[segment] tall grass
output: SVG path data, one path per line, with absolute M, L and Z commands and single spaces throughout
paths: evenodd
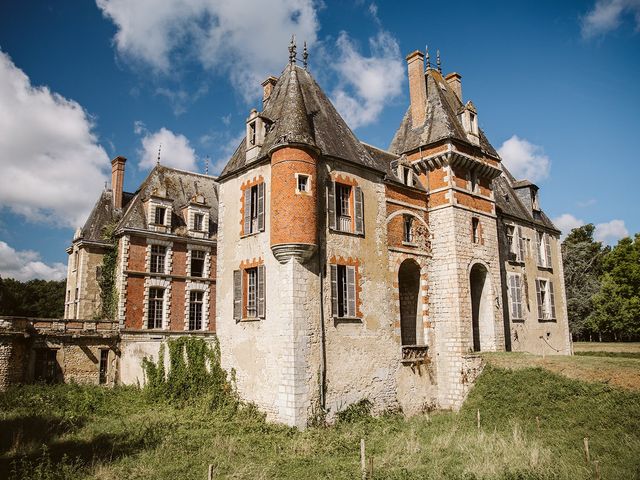
M 599 460 L 603 479 L 640 479 L 640 395 L 602 385 L 570 380 L 541 369 L 505 370 L 487 367 L 459 413 L 440 412 L 408 418 L 393 413 L 372 418 L 366 400 L 347 409 L 335 426 L 310 428 L 304 431 L 266 422 L 250 405 L 234 409 L 214 408 L 205 393 L 187 403 L 154 398 L 139 390 L 128 388 L 105 389 L 70 385 L 14 388 L 0 396 L 0 429 L 2 441 L 0 452 L 0 478 L 57 480 L 67 478 L 205 480 L 208 466 L 213 463 L 217 478 L 271 479 L 276 478 L 359 478 L 359 442 L 364 437 L 368 457 L 373 457 L 375 479 L 593 479 L 592 465 L 586 465 L 582 451 L 583 437 L 590 437 L 592 459 Z M 475 418 L 479 409 L 481 421 L 479 430 Z

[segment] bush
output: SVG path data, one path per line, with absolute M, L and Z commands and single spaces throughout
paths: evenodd
M 373 406 L 370 400 L 366 399 L 363 399 L 355 403 L 349 405 L 344 409 L 336 413 L 337 423 L 352 423 L 370 419 L 372 418 L 371 411 Z

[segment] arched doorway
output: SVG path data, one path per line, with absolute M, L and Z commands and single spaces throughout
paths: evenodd
M 417 320 L 420 284 L 420 267 L 415 260 L 407 259 L 400 266 L 398 274 L 398 282 L 400 303 L 401 331 L 401 341 L 402 345 L 416 345 L 418 340 L 417 331 Z
M 485 266 L 481 264 L 475 264 L 472 268 L 470 274 L 470 283 L 472 310 L 472 337 L 473 351 L 478 351 L 485 350 L 488 346 L 492 333 L 493 319 L 491 301 L 491 283 L 489 274 Z

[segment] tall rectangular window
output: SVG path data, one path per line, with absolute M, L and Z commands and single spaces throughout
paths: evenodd
M 196 231 L 203 231 L 204 221 L 204 214 L 200 213 L 195 213 L 194 216 L 194 222 L 193 229 Z
M 103 384 L 107 383 L 108 373 L 108 359 L 109 349 L 100 349 L 99 372 L 99 384 Z
M 553 284 L 550 280 L 542 279 L 536 279 L 536 287 L 538 310 L 538 316 L 539 320 L 556 320 L 555 297 Z
M 204 277 L 204 264 L 206 252 L 199 250 L 191 250 L 191 276 L 196 277 Z
M 245 271 L 247 282 L 247 293 L 246 310 L 246 314 L 248 318 L 253 318 L 257 317 L 257 285 L 258 275 L 257 268 L 250 268 Z
M 163 311 L 164 289 L 160 288 L 149 288 L 148 313 L 148 320 L 147 327 L 150 329 L 156 329 L 163 328 Z
M 190 291 L 189 316 L 189 324 L 188 326 L 189 330 L 201 330 L 202 328 L 203 297 L 203 291 Z
M 265 268 L 263 264 L 258 266 L 241 270 L 235 270 L 233 273 L 233 315 L 235 320 L 265 318 L 266 309 L 265 304 Z
M 151 248 L 150 269 L 151 273 L 165 273 L 165 267 L 166 247 L 161 245 L 152 245 Z
M 413 216 L 404 214 L 403 219 L 403 241 L 407 243 L 413 243 L 414 239 L 413 234 Z
M 355 282 L 356 272 L 354 266 L 342 265 L 330 265 L 331 272 L 332 308 L 333 316 L 339 318 L 356 318 L 356 289 Z
M 524 316 L 522 296 L 522 276 L 519 274 L 509 274 L 508 279 L 508 291 L 510 302 L 510 314 L 512 320 L 523 320 Z
M 358 234 L 364 234 L 364 196 L 361 188 L 357 186 L 351 187 L 350 185 L 342 184 L 330 181 L 327 186 L 327 202 L 328 224 L 329 228 L 334 230 Z
M 473 243 L 480 243 L 479 221 L 479 219 L 473 216 L 472 221 L 472 239 Z
M 165 223 L 166 208 L 164 207 L 156 206 L 155 208 L 154 219 L 154 223 L 157 225 L 164 225 Z
M 35 350 L 34 381 L 40 381 L 48 383 L 52 383 L 58 381 L 59 377 L 60 367 L 57 360 L 57 350 L 48 348 L 39 348 Z
M 348 232 L 352 231 L 352 222 L 350 212 L 350 207 L 351 187 L 347 185 L 336 184 L 336 210 L 338 217 L 338 222 L 337 226 L 338 230 Z
M 249 188 L 244 191 L 244 211 L 243 234 L 246 235 L 259 232 L 264 230 L 264 196 L 265 186 L 263 182 Z

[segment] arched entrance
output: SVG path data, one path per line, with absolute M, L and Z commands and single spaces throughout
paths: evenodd
M 417 333 L 419 296 L 420 286 L 420 267 L 416 261 L 407 258 L 400 266 L 398 274 L 398 282 L 400 303 L 401 329 L 401 341 L 402 345 L 416 345 L 418 338 Z
M 493 320 L 491 300 L 491 283 L 489 274 L 485 266 L 481 264 L 475 264 L 472 268 L 470 274 L 470 285 L 472 309 L 472 335 L 473 351 L 477 351 L 486 350 L 492 336 L 493 324 Z

